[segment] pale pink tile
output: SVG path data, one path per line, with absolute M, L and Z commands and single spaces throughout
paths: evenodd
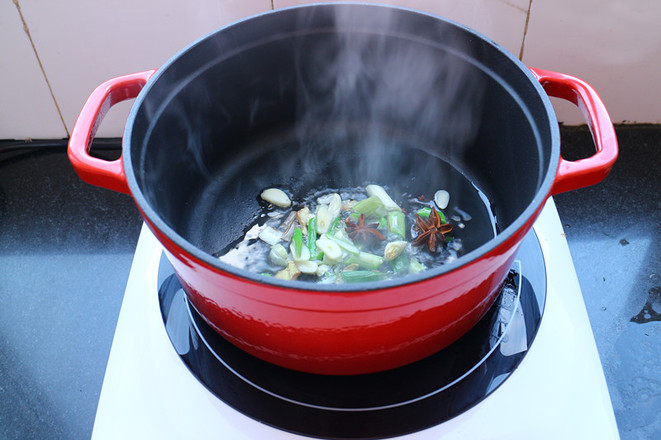
M 14 3 L 10 1 L 2 1 L 0 5 L 0 82 L 0 139 L 51 138 L 66 138 L 66 133 L 35 56 Z
M 485 0 L 369 0 L 365 3 L 376 3 L 404 7 L 434 14 L 456 21 L 481 33 L 503 46 L 511 52 L 518 56 L 524 31 L 525 22 L 529 0 L 511 0 L 505 1 Z M 279 8 L 314 3 L 325 3 L 302 0 L 274 0 L 274 7 Z
M 590 83 L 602 97 L 614 122 L 632 122 L 661 123 L 661 95 L 658 91 L 658 72 L 661 68 L 661 27 L 658 22 L 661 15 L 661 2 L 646 1 L 642 4 L 612 0 L 579 2 L 568 0 L 534 0 L 523 61 L 532 66 L 574 75 Z M 580 124 L 584 122 L 579 112 L 569 105 L 557 105 L 556 110 L 559 120 L 569 124 Z
M 191 2 L 171 0 L 117 0 L 110 2 L 83 2 L 75 0 L 46 1 L 21 0 L 22 6 L 47 73 L 69 129 L 71 128 L 85 100 L 94 87 L 106 80 L 124 74 L 159 67 L 182 48 L 219 27 L 244 17 L 272 9 L 270 0 L 202 0 Z M 111 111 L 98 132 L 98 136 L 122 136 L 123 130 L 130 105 L 123 105 L 121 109 Z

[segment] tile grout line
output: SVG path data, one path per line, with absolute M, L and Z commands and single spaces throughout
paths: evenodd
M 527 11 L 525 8 L 518 6 L 518 5 L 506 0 L 501 0 L 502 2 L 503 3 L 509 6 L 522 12 L 527 13 Z
M 67 127 L 60 108 L 55 97 L 54 93 L 49 80 L 47 77 L 44 67 L 38 53 L 30 32 L 26 21 L 24 17 L 18 0 L 13 0 L 19 14 L 23 27 L 23 29 L 27 36 L 29 40 L 43 76 L 49 90 L 51 96 L 56 107 L 57 111 L 66 133 L 67 137 L 71 136 Z
M 534 0 L 529 0 L 528 10 L 527 11 L 522 41 L 519 56 L 519 60 L 523 62 L 523 58 L 525 43 L 528 31 L 530 16 L 531 16 L 532 2 Z

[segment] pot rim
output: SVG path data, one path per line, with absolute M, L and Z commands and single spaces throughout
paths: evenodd
M 127 182 L 132 196 L 140 211 L 150 225 L 167 238 L 190 258 L 227 275 L 236 277 L 255 283 L 308 292 L 336 292 L 340 293 L 373 291 L 403 287 L 443 275 L 475 262 L 504 244 L 519 231 L 532 226 L 531 220 L 550 195 L 560 161 L 560 134 L 555 112 L 548 96 L 539 82 L 526 65 L 506 49 L 484 35 L 466 26 L 449 19 L 426 12 L 404 7 L 366 3 L 346 3 L 324 3 L 296 6 L 268 11 L 242 19 L 221 27 L 201 37 L 179 51 L 160 67 L 147 82 L 137 97 L 130 111 L 124 133 L 122 159 Z M 447 23 L 473 35 L 486 43 L 516 66 L 530 81 L 536 90 L 546 114 L 549 127 L 551 149 L 549 163 L 540 182 L 536 193 L 528 205 L 515 220 L 493 238 L 450 263 L 412 275 L 408 275 L 391 280 L 377 281 L 349 284 L 325 284 L 308 281 L 289 281 L 268 277 L 232 266 L 219 260 L 191 243 L 169 226 L 151 206 L 144 195 L 136 178 L 130 153 L 134 122 L 137 114 L 151 89 L 161 76 L 187 52 L 212 36 L 229 28 L 263 17 L 310 8 L 329 7 L 335 8 L 357 6 L 383 8 L 421 15 Z M 530 119 L 537 126 L 542 125 L 542 121 Z

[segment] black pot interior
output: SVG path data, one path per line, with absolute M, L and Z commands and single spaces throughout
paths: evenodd
M 449 189 L 453 203 L 467 210 L 461 185 L 457 185 L 447 162 L 480 189 L 488 201 L 484 208 L 494 217 L 500 232 L 513 225 L 539 196 L 550 189 L 549 169 L 554 172 L 558 152 L 554 152 L 553 117 L 534 80 L 518 62 L 492 43 L 461 26 L 434 17 L 405 10 L 366 5 L 317 5 L 265 14 L 217 31 L 187 48 L 157 72 L 138 99 L 127 128 L 129 179 L 136 200 L 159 227 L 168 228 L 206 254 L 214 254 L 238 238 L 261 207 L 257 196 L 263 188 L 274 186 L 287 190 L 295 199 L 311 189 L 348 187 L 371 182 L 389 186 L 397 197 L 404 193 L 432 195 L 439 188 Z M 474 235 L 475 248 L 491 236 Z

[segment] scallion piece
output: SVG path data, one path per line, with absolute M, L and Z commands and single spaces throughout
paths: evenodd
M 388 231 L 397 235 L 403 238 L 407 237 L 406 236 L 405 221 L 405 216 L 403 212 L 399 211 L 390 211 L 387 215 Z
M 357 254 L 351 255 L 346 261 L 347 264 L 358 264 L 361 268 L 368 269 L 378 269 L 384 261 L 383 257 L 362 251 Z
M 386 214 L 386 210 L 382 202 L 379 198 L 375 196 L 371 196 L 358 202 L 354 204 L 352 210 L 357 213 L 361 214 L 365 214 L 367 216 L 380 217 Z
M 409 274 L 416 274 L 424 270 L 426 270 L 425 269 L 424 265 L 417 260 L 413 258 L 410 259 L 408 270 L 409 269 Z
M 303 243 L 303 237 L 302 230 L 300 227 L 296 227 L 292 236 L 292 242 L 294 245 L 295 253 L 295 257 L 299 259 L 302 253 Z
M 339 216 L 335 218 L 331 224 L 328 230 L 327 235 L 334 235 L 337 230 L 340 221 L 340 217 Z
M 421 217 L 426 219 L 430 216 L 432 208 L 428 207 L 424 207 L 417 211 L 417 215 Z M 442 223 L 447 223 L 447 219 L 444 213 L 441 211 L 437 209 L 436 211 Z
M 338 244 L 341 248 L 348 252 L 352 254 L 358 254 L 360 251 L 354 244 L 348 241 L 342 239 L 336 236 L 332 236 L 326 235 L 327 238 L 333 241 Z
M 383 187 L 376 185 L 372 184 L 366 186 L 366 191 L 369 196 L 378 197 L 381 201 L 385 208 L 389 211 L 401 211 L 401 209 L 392 199 L 387 193 Z
M 315 258 L 317 254 L 316 246 L 317 234 L 317 221 L 316 217 L 311 217 L 308 222 L 308 248 L 310 252 L 311 258 Z
M 404 272 L 408 271 L 410 264 L 409 258 L 406 253 L 402 253 L 394 259 L 391 263 L 393 269 L 395 273 L 400 274 L 404 273 Z
M 341 272 L 340 275 L 343 280 L 348 283 L 360 282 L 379 281 L 385 279 L 385 274 L 377 271 L 361 270 L 351 271 Z

